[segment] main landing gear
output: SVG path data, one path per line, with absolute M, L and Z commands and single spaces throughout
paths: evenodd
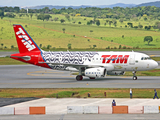
M 133 73 L 133 80 L 137 80 L 136 71 L 131 72 Z
M 83 76 L 81 75 L 77 75 L 76 78 L 77 81 L 81 81 L 83 78 Z

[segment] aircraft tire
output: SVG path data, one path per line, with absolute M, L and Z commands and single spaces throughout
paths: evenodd
M 133 76 L 133 80 L 137 80 L 137 76 Z
M 77 81 L 81 81 L 83 78 L 83 76 L 81 75 L 77 75 L 76 78 Z

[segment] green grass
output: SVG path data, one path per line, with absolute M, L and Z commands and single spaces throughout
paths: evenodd
M 53 20 L 55 16 L 56 17 L 59 17 L 59 21 L 62 18 L 66 20 L 65 24 L 61 24 L 58 20 L 57 22 L 53 21 L 44 21 L 37 20 L 35 14 L 32 19 L 25 16 L 25 17 L 18 18 L 20 17 L 12 18 L 5 18 L 2 20 L 0 20 L 0 25 L 1 23 L 0 30 L 0 43 L 2 43 L 9 48 L 13 45 L 17 47 L 12 24 L 22 24 L 31 36 L 36 42 L 38 45 L 41 44 L 46 47 L 49 43 L 52 47 L 61 49 L 62 48 L 67 48 L 68 43 L 71 43 L 73 49 L 88 49 L 93 47 L 93 45 L 97 45 L 96 49 L 97 48 L 100 49 L 104 49 L 109 46 L 112 48 L 116 47 L 118 48 L 120 44 L 129 47 L 137 47 L 137 46 L 141 48 L 160 48 L 160 38 L 159 36 L 160 32 L 158 31 L 149 31 L 142 29 L 143 30 L 128 28 L 124 28 L 125 23 L 129 22 L 131 21 L 125 21 L 122 24 L 118 22 L 116 27 L 112 28 L 108 26 L 110 25 L 104 26 L 105 20 L 101 19 L 100 20 L 102 24 L 99 27 L 95 25 L 86 25 L 87 21 L 88 21 L 94 18 L 87 17 L 71 17 L 71 21 L 69 21 L 63 16 L 65 15 L 51 15 Z M 143 43 L 143 38 L 148 35 L 153 36 L 154 40 L 152 41 L 148 47 L 147 43 Z M 138 25 L 140 21 L 142 25 L 153 25 L 155 21 L 145 21 L 141 20 L 137 22 L 132 21 L 134 25 Z M 82 23 L 80 26 L 78 23 L 80 20 Z M 65 33 L 61 30 L 65 27 Z M 90 30 L 94 30 L 91 34 Z M 84 18 L 88 19 L 84 21 Z M 2 26 L 3 28 L 2 32 L 1 30 Z M 124 35 L 124 38 L 122 38 L 122 35 Z M 85 39 L 84 36 L 88 36 Z M 24 26 L 27 25 L 27 27 Z M 122 28 L 119 27 L 122 26 Z M 110 41 L 113 40 L 113 42 Z
M 29 97 L 46 98 L 54 98 L 58 95 L 59 98 L 83 98 L 88 97 L 87 94 L 89 93 L 91 94 L 91 98 L 129 98 L 129 89 L 127 88 L 84 88 L 75 88 L 57 89 L 51 88 L 53 89 L 0 89 L 0 98 L 14 98 Z M 132 89 L 133 94 L 133 98 L 153 98 L 154 94 L 154 89 Z M 158 94 L 159 97 L 160 95 L 160 89 L 156 89 Z M 104 96 L 104 92 L 106 92 L 106 97 Z M 72 93 L 75 93 L 74 97 L 73 95 L 72 97 Z
M 8 57 L 4 57 L 6 58 L 0 58 L 0 65 L 16 65 L 27 64 L 22 62 L 21 62 Z
M 136 74 L 138 76 L 160 76 L 160 69 L 152 69 L 154 70 L 144 71 L 137 71 Z M 127 71 L 127 73 L 126 71 L 124 76 L 133 76 L 132 72 Z

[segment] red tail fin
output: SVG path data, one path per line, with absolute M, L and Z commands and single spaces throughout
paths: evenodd
M 16 38 L 19 50 L 20 53 L 22 53 L 34 51 L 40 51 L 40 49 L 37 45 L 25 30 L 21 25 L 13 25 L 13 26 L 15 33 Z

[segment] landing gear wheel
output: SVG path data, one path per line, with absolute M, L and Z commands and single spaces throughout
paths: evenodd
M 90 79 L 95 79 L 95 77 L 90 77 Z
M 137 80 L 137 76 L 133 76 L 133 80 Z
M 77 81 L 81 81 L 83 78 L 83 76 L 81 75 L 77 75 L 76 78 Z
M 133 73 L 133 80 L 137 80 L 136 71 L 131 72 Z

